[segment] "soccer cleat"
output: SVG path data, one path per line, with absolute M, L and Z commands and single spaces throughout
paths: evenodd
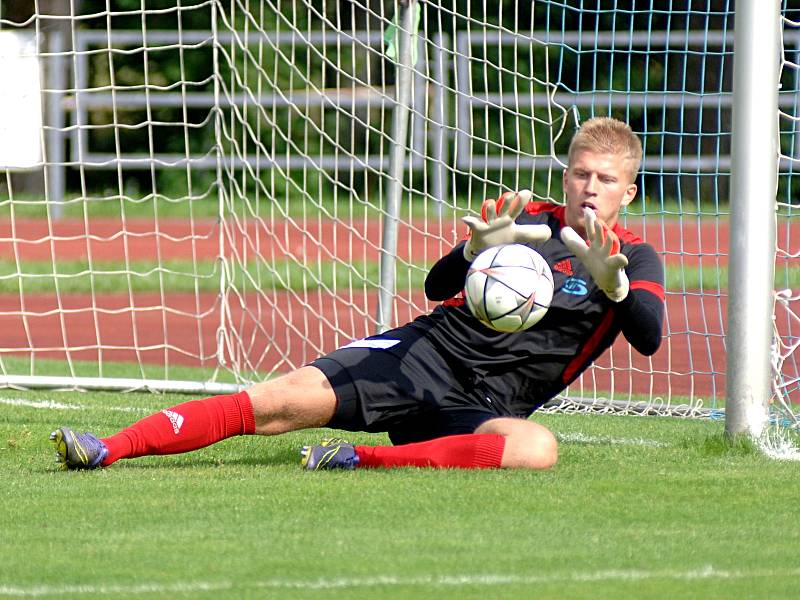
M 360 461 L 356 453 L 353 445 L 340 438 L 329 438 L 323 440 L 320 445 L 304 446 L 301 451 L 301 465 L 308 470 L 339 469 L 354 470 Z
M 62 470 L 95 469 L 101 466 L 102 462 L 108 454 L 108 449 L 100 440 L 90 433 L 77 433 L 66 427 L 62 427 L 51 433 L 50 440 L 55 444 L 57 458 Z

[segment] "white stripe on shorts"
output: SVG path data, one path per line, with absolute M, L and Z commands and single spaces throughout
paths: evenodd
M 342 347 L 342 349 L 347 348 L 363 348 L 384 349 L 388 349 L 398 344 L 402 341 L 400 340 L 386 338 L 382 339 L 376 339 L 364 339 L 356 340 Z

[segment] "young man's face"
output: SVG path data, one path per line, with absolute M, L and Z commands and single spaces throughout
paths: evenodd
M 583 208 L 589 206 L 610 228 L 616 224 L 621 207 L 628 205 L 636 195 L 637 187 L 631 179 L 626 159 L 616 154 L 597 153 L 587 150 L 578 150 L 563 174 L 563 182 L 566 199 L 566 223 L 585 238 L 583 223 Z

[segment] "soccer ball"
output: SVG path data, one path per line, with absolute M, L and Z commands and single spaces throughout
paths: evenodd
M 527 246 L 519 244 L 510 244 L 489 248 L 478 255 L 469 268 L 465 284 L 466 303 L 473 315 L 485 325 L 500 332 L 516 332 L 530 328 L 543 318 L 549 307 L 554 293 L 553 275 L 547 262 L 538 252 Z

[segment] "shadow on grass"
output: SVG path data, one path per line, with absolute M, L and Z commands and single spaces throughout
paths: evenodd
M 262 454 L 255 453 L 249 456 L 216 457 L 205 454 L 197 454 L 187 453 L 176 460 L 175 455 L 142 457 L 142 460 L 136 459 L 122 459 L 109 468 L 141 469 L 145 470 L 162 469 L 190 469 L 214 467 L 237 466 L 260 467 L 273 466 L 300 465 L 300 450 L 293 452 L 289 450 L 276 449 L 266 451 Z
M 299 449 L 295 451 L 280 448 L 246 456 L 242 455 L 219 457 L 211 456 L 207 453 L 187 453 L 180 455 L 149 456 L 129 459 L 122 459 L 107 468 L 100 469 L 100 471 L 113 471 L 118 469 L 151 471 L 156 470 L 183 470 L 234 467 L 244 466 L 251 467 L 300 466 L 300 456 Z M 55 473 L 63 471 L 54 464 L 41 469 L 41 473 Z M 83 472 L 87 470 L 77 470 L 73 472 Z

